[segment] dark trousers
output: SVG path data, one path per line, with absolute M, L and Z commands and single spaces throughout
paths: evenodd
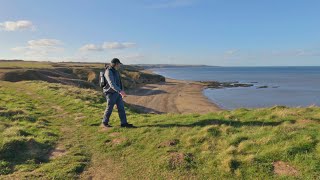
M 117 106 L 119 117 L 122 125 L 127 123 L 126 112 L 125 114 L 124 104 L 123 100 L 120 94 L 118 93 L 107 93 L 106 96 L 107 104 L 104 115 L 103 120 L 104 123 L 108 123 L 113 110 L 114 105 L 116 104 Z

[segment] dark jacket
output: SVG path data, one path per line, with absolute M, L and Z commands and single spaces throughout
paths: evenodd
M 107 81 L 106 87 L 105 85 L 103 88 L 103 92 L 106 93 L 113 93 L 115 92 L 120 93 L 121 90 L 123 90 L 123 84 L 122 84 L 120 75 L 118 71 L 114 68 L 110 66 L 105 71 L 105 77 Z

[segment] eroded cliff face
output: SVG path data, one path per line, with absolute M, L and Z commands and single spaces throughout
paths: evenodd
M 70 63 L 51 63 L 49 67 L 31 68 L 22 66 L 23 62 L 19 62 L 20 66 L 0 66 L 0 80 L 14 82 L 30 80 L 37 80 L 44 81 L 52 83 L 58 83 L 72 85 L 85 88 L 99 88 L 98 84 L 99 80 L 99 75 L 100 71 L 104 71 L 104 64 Z M 125 66 L 120 70 L 121 74 L 123 83 L 126 89 L 131 89 L 143 84 L 150 83 L 164 82 L 165 80 L 164 76 L 142 72 L 142 68 L 133 66 Z

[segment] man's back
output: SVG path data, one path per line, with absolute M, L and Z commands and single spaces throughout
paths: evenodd
M 105 71 L 105 77 L 107 81 L 106 86 L 103 87 L 103 91 L 104 93 L 108 93 L 121 92 L 119 91 L 123 90 L 123 86 L 121 80 L 120 74 L 119 73 L 116 69 L 112 67 L 107 67 Z

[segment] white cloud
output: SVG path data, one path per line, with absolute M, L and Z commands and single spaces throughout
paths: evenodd
M 123 49 L 132 48 L 136 46 L 136 43 L 130 42 L 105 42 L 101 45 L 91 44 L 86 44 L 82 46 L 79 50 L 84 52 L 87 51 L 101 51 L 110 49 L 113 50 L 119 49 L 117 50 Z
M 58 53 L 63 51 L 65 49 L 61 47 L 62 43 L 60 40 L 54 39 L 39 39 L 37 40 L 32 40 L 28 41 L 26 46 L 15 47 L 11 49 L 11 50 L 16 52 L 25 54 L 26 56 L 35 57 L 39 57 L 46 56 L 51 53 Z
M 93 44 L 87 44 L 83 46 L 80 48 L 80 51 L 103 51 L 103 48 L 101 46 Z
M 35 27 L 31 21 L 24 20 L 20 20 L 18 21 L 6 21 L 2 23 L 0 23 L 0 30 L 9 31 L 26 30 L 35 30 Z
M 136 43 L 128 42 L 122 42 L 124 43 L 118 42 L 105 42 L 102 47 L 105 49 L 120 49 L 131 48 L 136 46 Z
M 59 40 L 55 39 L 40 39 L 38 40 L 32 40 L 28 41 L 28 45 L 34 47 L 40 47 L 38 46 L 45 47 L 49 47 L 61 45 L 63 43 Z
M 162 1 L 155 3 L 152 4 L 147 7 L 152 8 L 175 8 L 180 7 L 189 6 L 195 3 L 197 1 L 195 0 L 162 0 Z

